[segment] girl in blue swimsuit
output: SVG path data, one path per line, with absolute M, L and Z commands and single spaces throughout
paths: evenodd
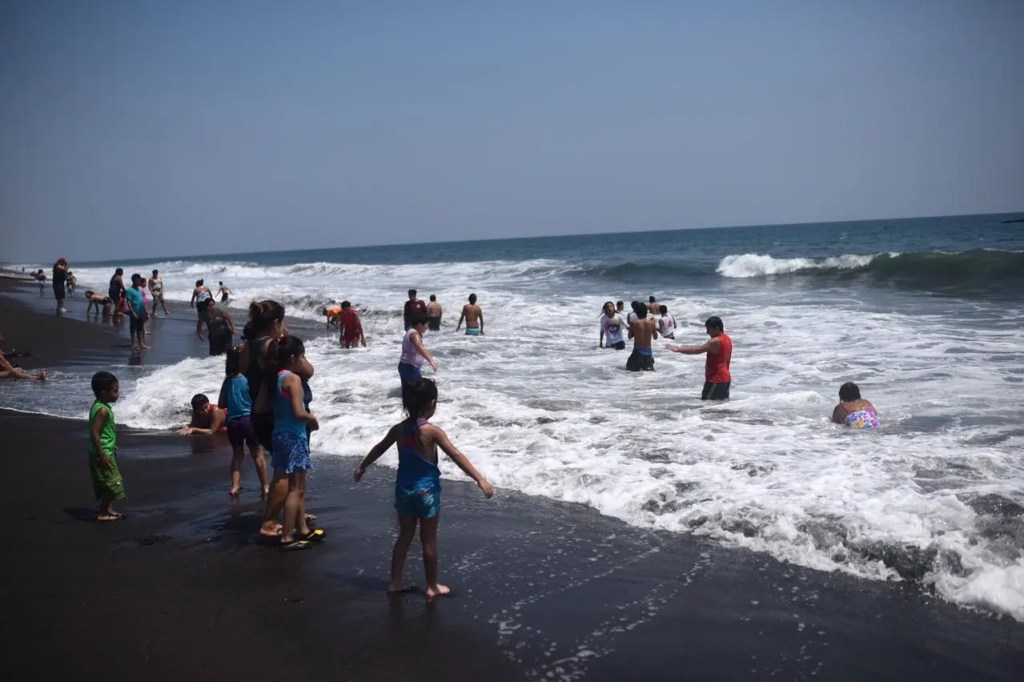
M 354 480 L 360 481 L 368 467 L 394 444 L 398 447 L 399 461 L 395 492 L 395 502 L 399 523 L 399 535 L 393 549 L 388 592 L 401 592 L 415 587 L 412 583 L 404 580 L 404 564 L 407 553 L 419 524 L 426 578 L 426 596 L 431 599 L 448 593 L 451 589 L 437 581 L 437 531 L 441 506 L 441 490 L 437 451 L 438 446 L 479 486 L 487 499 L 493 495 L 493 487 L 450 441 L 444 431 L 428 421 L 434 414 L 437 406 L 437 387 L 430 379 L 417 379 L 408 384 L 402 400 L 410 417 L 390 429 L 384 439 L 374 446 L 355 471 Z

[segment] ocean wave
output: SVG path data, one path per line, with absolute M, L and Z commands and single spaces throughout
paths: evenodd
M 821 258 L 778 258 L 765 254 L 749 253 L 725 256 L 718 265 L 716 272 L 725 278 L 744 279 L 789 276 L 812 276 L 822 280 L 845 282 L 859 280 L 878 285 L 903 287 L 943 293 L 978 294 L 1018 294 L 1024 292 L 1024 252 L 1011 250 L 978 249 L 959 253 L 938 252 L 850 254 Z

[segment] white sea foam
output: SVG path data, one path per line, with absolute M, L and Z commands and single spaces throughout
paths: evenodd
M 880 254 L 865 255 L 861 254 L 845 254 L 838 256 L 822 258 L 775 258 L 766 254 L 742 254 L 725 256 L 718 265 L 717 272 L 725 277 L 736 278 L 751 278 L 794 273 L 804 271 L 834 269 L 848 270 L 865 267 Z M 892 253 L 891 258 L 899 254 Z
M 202 264 L 209 282 L 218 266 L 240 299 L 256 295 L 310 303 L 298 314 L 315 317 L 314 300 L 345 297 L 369 307 L 367 349 L 342 350 L 329 338 L 309 340 L 306 350 L 316 369 L 313 405 L 322 427 L 312 440 L 318 455 L 363 456 L 400 417 L 396 368 L 401 335 L 397 310 L 409 285 L 428 281 L 448 309 L 445 331 L 427 334 L 425 342 L 440 363 L 438 424 L 498 487 L 584 504 L 634 525 L 699 534 L 821 570 L 839 570 L 871 579 L 911 579 L 932 585 L 945 599 L 997 610 L 1024 621 L 1024 520 L 1011 506 L 1024 504 L 1020 386 L 1024 378 L 1024 316 L 1019 308 L 960 301 L 926 302 L 912 297 L 879 299 L 846 289 L 803 292 L 777 287 L 727 294 L 700 290 L 665 299 L 680 326 L 678 342 L 696 344 L 705 338 L 702 322 L 710 313 L 722 316 L 735 343 L 733 400 L 722 404 L 700 404 L 703 359 L 668 353 L 656 342 L 657 372 L 633 376 L 623 370 L 627 353 L 596 349 L 597 313 L 604 298 L 624 298 L 619 291 L 601 297 L 578 295 L 573 310 L 551 308 L 567 264 L 555 261 L 398 266 L 316 263 L 268 268 L 251 264 Z M 127 368 L 117 412 L 119 423 L 142 428 L 171 428 L 186 419 L 189 396 L 199 391 L 215 395 L 224 374 L 220 360 L 201 358 L 154 370 Z M 855 380 L 879 410 L 886 427 L 877 433 L 853 433 L 828 423 L 840 383 Z M 776 259 L 746 254 L 729 263 L 736 273 L 791 272 L 803 267 L 855 267 L 870 256 L 841 256 L 834 260 Z M 471 288 L 478 293 L 487 317 L 487 336 L 473 339 L 452 332 L 456 305 Z M 165 281 L 175 300 L 187 300 L 198 272 L 192 263 L 164 263 Z M 52 406 L 43 387 L 23 385 L 1 398 L 37 400 L 41 411 L 81 417 L 88 404 Z M 978 505 L 978 499 L 1006 500 L 1009 513 Z M 445 478 L 464 478 L 446 459 L 440 465 Z M 110 273 L 81 269 L 79 277 L 107 278 Z M 393 467 L 398 459 L 391 451 L 380 462 Z

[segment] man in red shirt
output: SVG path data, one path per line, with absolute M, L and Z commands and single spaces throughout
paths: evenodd
M 343 348 L 351 348 L 357 345 L 366 346 L 365 337 L 359 316 L 355 309 L 353 309 L 347 300 L 342 302 L 341 307 L 341 312 L 338 317 L 339 324 L 341 328 L 340 335 L 340 342 Z
M 724 333 L 724 326 L 722 321 L 717 315 L 707 319 L 705 323 L 706 332 L 711 339 L 702 346 L 683 346 L 667 345 L 668 350 L 679 353 L 693 355 L 707 353 L 705 371 L 705 381 L 701 396 L 701 400 L 728 400 L 731 381 L 730 366 L 732 351 L 732 342 L 729 336 Z

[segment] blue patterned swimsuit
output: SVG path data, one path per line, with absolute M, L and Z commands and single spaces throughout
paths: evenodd
M 425 420 L 408 420 L 403 424 L 405 437 L 399 448 L 399 465 L 396 479 L 395 498 L 395 508 L 400 516 L 414 516 L 425 519 L 435 518 L 441 509 L 441 496 L 440 473 L 437 463 L 425 459 L 416 449 L 416 435 L 420 426 L 430 424 Z

